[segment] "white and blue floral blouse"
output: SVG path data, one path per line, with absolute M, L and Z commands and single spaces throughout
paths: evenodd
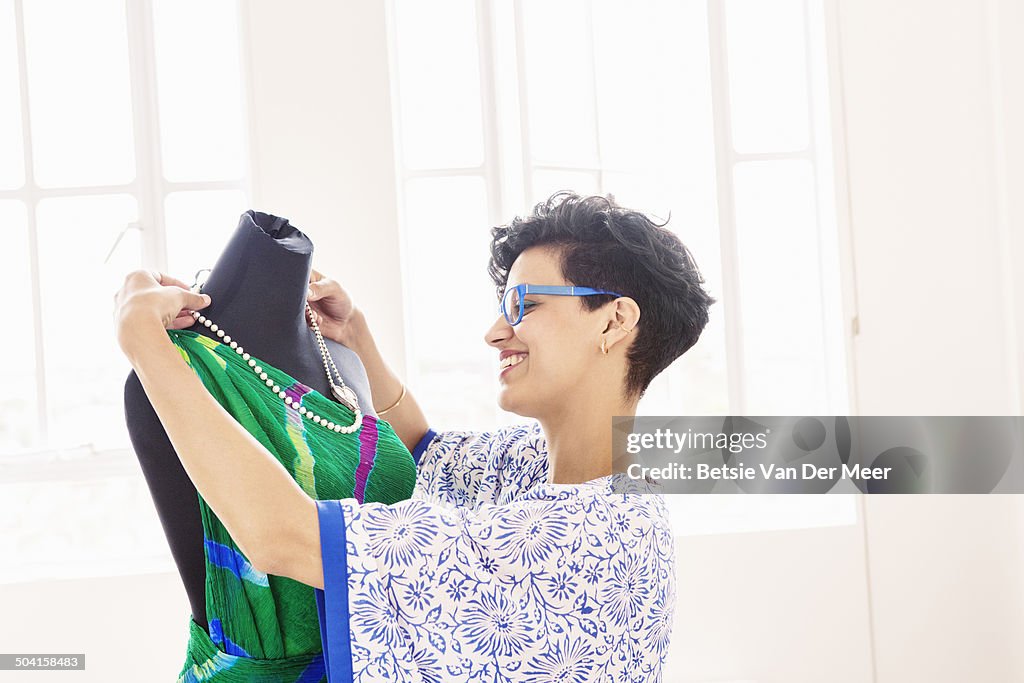
M 359 504 L 353 499 L 318 502 L 325 587 L 315 592 L 330 683 L 390 681 L 513 681 L 581 683 L 585 681 L 661 681 L 661 666 L 668 652 L 675 600 L 674 541 L 662 496 L 611 493 L 611 476 L 576 485 L 550 483 L 546 445 L 538 422 L 483 432 L 429 432 L 414 450 L 419 478 L 412 499 L 394 504 Z

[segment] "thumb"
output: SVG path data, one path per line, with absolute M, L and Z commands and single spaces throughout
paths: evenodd
M 209 295 L 189 292 L 186 297 L 185 307 L 194 310 L 199 310 L 208 306 L 212 301 Z
M 307 301 L 314 301 L 318 299 L 322 296 L 322 289 L 318 283 L 309 283 L 307 290 Z

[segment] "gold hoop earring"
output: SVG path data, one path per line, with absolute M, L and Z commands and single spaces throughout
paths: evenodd
M 602 337 L 601 346 L 601 350 L 603 354 L 607 355 L 608 351 L 606 347 L 606 339 Z

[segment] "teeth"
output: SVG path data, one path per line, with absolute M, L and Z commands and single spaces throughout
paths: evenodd
M 500 369 L 504 369 L 513 365 L 515 365 L 522 361 L 525 357 L 525 354 L 515 355 L 509 356 L 503 359 L 500 364 Z

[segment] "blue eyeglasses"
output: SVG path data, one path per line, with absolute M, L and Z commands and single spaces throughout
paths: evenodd
M 607 290 L 573 286 L 548 286 L 525 284 L 520 284 L 506 290 L 499 305 L 499 310 L 509 324 L 515 326 L 522 320 L 525 308 L 525 294 L 535 294 L 569 296 L 585 296 L 605 294 L 621 297 L 621 294 Z

